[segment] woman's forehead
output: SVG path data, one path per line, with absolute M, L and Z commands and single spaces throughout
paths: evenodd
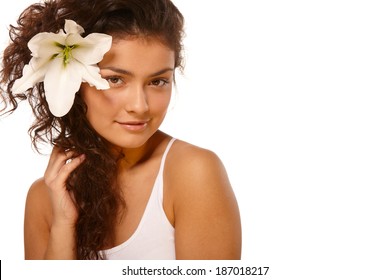
M 114 40 L 111 49 L 106 54 L 103 59 L 99 64 L 100 69 L 105 69 L 114 68 L 129 72 L 134 74 L 138 72 L 144 74 L 153 73 L 162 69 L 171 68 L 173 69 L 175 64 L 175 58 L 174 51 L 170 49 L 158 40 L 149 40 L 145 41 L 144 39 L 136 38 L 126 38 L 128 39 Z

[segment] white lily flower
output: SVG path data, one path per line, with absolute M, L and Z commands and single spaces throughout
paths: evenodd
M 74 102 L 75 93 L 78 91 L 82 82 L 86 82 L 100 90 L 109 89 L 109 83 L 100 76 L 100 70 L 96 64 L 102 60 L 104 55 L 111 47 L 112 41 L 112 37 L 108 35 L 99 33 L 94 33 L 90 34 L 84 38 L 81 35 L 85 30 L 75 22 L 71 20 L 66 20 L 64 29 L 57 33 L 42 32 L 36 35 L 29 41 L 28 46 L 32 54 L 32 58 L 28 65 L 24 65 L 23 76 L 14 83 L 12 90 L 13 93 L 22 93 L 32 87 L 36 84 L 43 81 L 46 99 L 49 105 L 50 110 L 54 116 L 61 117 L 68 113 Z

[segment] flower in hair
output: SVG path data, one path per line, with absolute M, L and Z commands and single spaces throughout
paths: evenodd
M 71 20 L 66 20 L 64 28 L 57 33 L 42 32 L 34 36 L 28 43 L 28 47 L 32 53 L 32 58 L 28 64 L 23 67 L 23 76 L 14 83 L 12 90 L 13 93 L 22 93 L 40 82 L 44 81 L 45 96 L 52 114 L 57 117 L 61 117 L 68 113 L 74 102 L 74 98 L 76 93 L 79 89 L 82 82 L 86 82 L 100 90 L 108 89 L 109 85 L 107 81 L 101 77 L 97 63 L 101 61 L 105 53 L 110 49 L 112 42 L 112 37 L 108 35 L 99 33 L 92 33 L 85 37 L 80 36 L 85 30 L 75 22 Z

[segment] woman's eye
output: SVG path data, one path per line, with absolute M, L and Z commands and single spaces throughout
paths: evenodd
M 162 87 L 169 83 L 169 81 L 164 79 L 157 79 L 152 81 L 151 80 L 150 85 L 158 87 Z
M 109 84 L 115 87 L 116 86 L 120 86 L 123 82 L 123 80 L 121 78 L 117 77 L 106 77 L 108 78 L 104 78 L 109 82 Z

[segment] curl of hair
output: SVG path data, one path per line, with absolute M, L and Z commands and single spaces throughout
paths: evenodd
M 28 7 L 20 16 L 15 26 L 11 25 L 9 31 L 10 43 L 4 51 L 2 58 L 2 69 L 0 70 L 1 96 L 5 105 L 2 112 L 11 113 L 17 109 L 19 101 L 28 100 L 35 117 L 35 121 L 29 130 L 33 145 L 39 152 L 38 143 L 43 142 L 55 144 L 65 150 L 71 149 L 80 154 L 86 154 L 86 159 L 69 177 L 67 181 L 67 188 L 73 192 L 79 215 L 76 226 L 77 259 L 96 259 L 105 258 L 100 251 L 112 244 L 114 226 L 125 206 L 120 189 L 116 181 L 118 156 L 113 155 L 107 142 L 96 133 L 87 120 L 86 113 L 88 109 L 81 97 L 77 92 L 73 106 L 68 114 L 60 118 L 54 117 L 50 112 L 45 97 L 43 83 L 38 84 L 22 94 L 13 94 L 11 90 L 15 80 L 21 77 L 24 65 L 30 62 L 31 56 L 27 44 L 32 37 L 41 32 L 57 32 L 63 28 L 66 19 L 74 20 L 85 29 L 85 35 L 95 32 L 110 34 L 115 39 L 131 36 L 156 38 L 173 50 L 175 54 L 175 67 L 183 68 L 182 53 L 182 44 L 184 20 L 180 12 L 170 0 L 49 0 L 43 3 L 35 4 Z

